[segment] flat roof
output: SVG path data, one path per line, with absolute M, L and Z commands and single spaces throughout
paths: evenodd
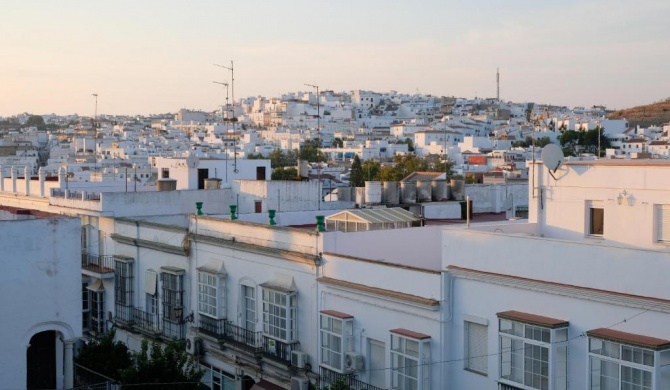
M 564 162 L 564 165 L 571 166 L 651 166 L 666 167 L 670 168 L 670 159 L 601 159 L 599 160 L 568 160 Z

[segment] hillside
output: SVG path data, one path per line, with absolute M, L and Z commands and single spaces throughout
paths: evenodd
M 612 119 L 620 119 L 624 118 L 628 120 L 631 126 L 635 126 L 639 125 L 643 127 L 647 127 L 651 125 L 661 125 L 670 122 L 670 98 L 664 101 L 617 111 L 611 113 L 607 115 L 607 118 Z

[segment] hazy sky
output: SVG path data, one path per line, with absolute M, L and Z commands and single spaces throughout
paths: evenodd
M 231 73 L 212 64 L 228 65 L 235 60 L 235 98 L 253 95 L 275 96 L 290 91 L 305 90 L 304 83 L 316 83 L 324 90 L 346 91 L 360 89 L 468 97 L 495 97 L 495 71 L 501 69 L 501 99 L 523 102 L 529 101 L 572 106 L 602 104 L 612 108 L 624 108 L 670 97 L 670 0 L 487 0 L 328 0 L 237 0 L 189 1 L 117 0 L 113 1 L 69 0 L 0 0 L 0 116 L 24 112 L 92 115 L 94 108 L 92 93 L 99 93 L 99 113 L 134 114 L 173 112 L 183 107 L 211 110 L 225 101 L 225 89 L 211 81 L 228 81 Z

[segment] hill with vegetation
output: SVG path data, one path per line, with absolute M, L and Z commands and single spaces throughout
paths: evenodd
M 670 122 L 670 98 L 668 98 L 663 101 L 641 106 L 626 109 L 613 112 L 607 115 L 607 119 L 627 119 L 631 126 L 635 126 L 639 125 L 643 127 L 647 127 L 653 125 L 659 126 Z

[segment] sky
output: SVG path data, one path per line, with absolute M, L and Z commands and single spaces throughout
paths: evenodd
M 615 110 L 670 98 L 670 0 L 487 0 L 328 0 L 211 0 L 126 0 L 104 1 L 78 0 L 0 0 L 0 117 L 21 113 L 94 115 L 94 93 L 98 94 L 98 114 L 144 114 L 174 112 L 182 108 L 213 110 L 225 101 L 226 89 L 212 81 L 230 82 L 231 72 L 213 64 L 235 65 L 234 98 L 253 96 L 277 97 L 284 93 L 309 90 L 305 83 L 320 85 L 320 90 L 349 91 L 357 89 L 471 98 L 496 96 L 496 69 L 500 68 L 500 97 L 504 100 L 574 106 L 604 105 Z

